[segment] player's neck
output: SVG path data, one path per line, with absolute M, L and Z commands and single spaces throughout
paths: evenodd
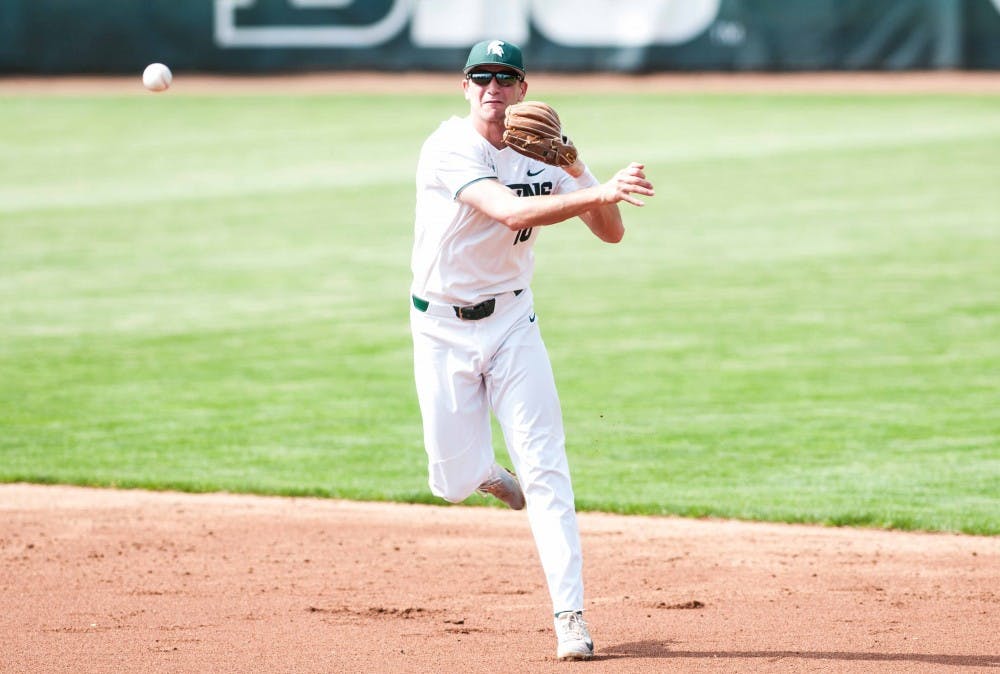
M 474 129 L 497 149 L 502 149 L 507 146 L 503 141 L 503 135 L 505 128 L 502 121 L 495 122 L 484 120 L 473 115 L 471 119 Z

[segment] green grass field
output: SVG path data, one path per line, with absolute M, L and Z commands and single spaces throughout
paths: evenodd
M 537 246 L 536 306 L 560 386 L 579 506 L 588 509 L 1000 534 L 1000 96 L 646 95 L 550 96 L 590 165 L 604 178 L 632 159 L 644 161 L 659 193 L 644 209 L 624 208 L 628 233 L 620 246 L 603 245 L 577 221 L 546 229 Z M 465 111 L 460 95 L 198 96 L 0 97 L 0 480 L 436 502 L 427 490 L 407 321 L 414 164 L 421 142 L 442 118 Z

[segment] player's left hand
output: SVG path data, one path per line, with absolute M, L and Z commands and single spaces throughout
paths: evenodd
M 547 104 L 539 101 L 523 101 L 508 107 L 505 112 L 503 140 L 507 146 L 519 153 L 550 165 L 565 167 L 575 164 L 578 157 L 577 149 L 569 138 L 563 134 L 560 118 L 555 110 Z

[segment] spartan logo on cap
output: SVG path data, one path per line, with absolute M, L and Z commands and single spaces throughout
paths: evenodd
M 503 45 L 505 44 L 504 41 L 498 40 L 494 40 L 489 43 L 486 50 L 487 54 L 493 54 L 501 58 L 505 57 L 504 56 Z

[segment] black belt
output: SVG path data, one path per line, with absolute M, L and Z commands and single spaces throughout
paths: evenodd
M 456 316 L 464 320 L 476 321 L 488 317 L 494 313 L 496 304 L 496 298 L 494 297 L 474 305 L 462 306 L 452 306 Z M 431 303 L 412 294 L 412 301 L 415 308 L 422 312 L 426 312 Z M 520 295 L 524 289 L 513 290 L 515 296 Z

